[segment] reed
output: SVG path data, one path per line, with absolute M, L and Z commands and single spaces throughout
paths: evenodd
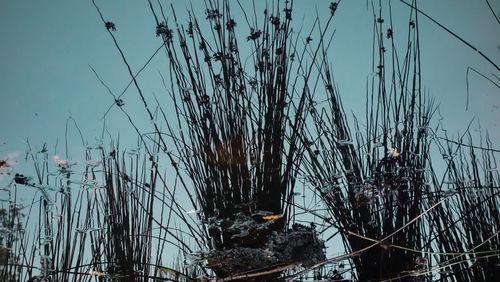
M 494 160 L 491 150 L 482 149 L 484 167 L 479 169 L 474 150 L 470 150 L 470 158 L 465 158 L 461 139 L 442 145 L 437 134 L 438 128 L 433 129 L 431 119 L 436 109 L 431 98 L 422 91 L 418 15 L 415 1 L 407 27 L 392 26 L 391 6 L 379 4 L 372 4 L 374 29 L 373 70 L 376 75 L 367 82 L 366 115 L 364 126 L 360 126 L 357 117 L 352 123 L 348 120 L 342 105 L 341 95 L 335 86 L 333 75 L 327 64 L 319 66 L 323 71 L 322 82 L 328 94 L 329 107 L 322 109 L 313 109 L 312 116 L 315 127 L 302 139 L 302 143 L 314 145 L 307 148 L 309 156 L 304 164 L 310 183 L 322 198 L 331 218 L 326 221 L 338 230 L 350 259 L 355 276 L 359 281 L 400 279 L 413 281 L 415 276 L 423 276 L 428 279 L 442 269 L 451 269 L 451 274 L 440 277 L 452 281 L 490 280 L 498 255 L 498 214 L 495 209 L 499 198 L 494 189 L 482 189 L 479 195 L 475 188 L 464 185 L 466 179 L 481 188 L 480 171 L 486 172 L 485 178 L 493 188 L 499 176 L 491 168 Z M 446 255 L 462 253 L 475 257 L 481 256 L 474 251 L 480 247 L 492 256 L 475 265 L 465 262 L 453 264 L 460 256 L 451 260 Z M 436 151 L 446 156 L 445 163 L 447 169 L 444 176 L 438 176 L 440 159 L 436 157 Z M 403 48 L 398 48 L 393 34 L 409 34 Z M 448 156 L 462 152 L 459 161 Z M 383 18 L 383 7 L 389 9 L 388 17 Z M 458 149 L 452 150 L 451 144 L 458 144 Z M 473 214 L 478 216 L 480 223 L 472 218 Z M 432 263 L 431 254 L 440 268 Z
M 173 163 L 179 177 L 188 179 L 182 183 L 204 226 L 200 233 L 204 235 L 205 249 L 199 256 L 220 278 L 251 270 L 262 270 L 269 266 L 277 266 L 298 263 L 309 265 L 324 258 L 323 247 L 311 228 L 298 225 L 291 226 L 292 210 L 291 206 L 296 180 L 305 150 L 299 140 L 304 131 L 306 119 L 310 106 L 307 102 L 311 92 L 310 82 L 320 76 L 312 66 L 317 63 L 315 54 L 307 66 L 303 63 L 309 49 L 316 54 L 324 46 L 318 43 L 313 47 L 308 39 L 303 47 L 298 46 L 299 36 L 294 37 L 291 31 L 293 1 L 284 3 L 277 2 L 264 11 L 262 19 L 249 15 L 242 9 L 245 21 L 235 21 L 228 1 L 211 1 L 206 1 L 206 21 L 202 25 L 200 17 L 190 14 L 187 25 L 181 25 L 172 9 L 173 25 L 167 23 L 163 7 L 151 8 L 157 24 L 157 35 L 162 38 L 169 61 L 168 77 L 164 77 L 165 87 L 173 101 L 177 121 L 173 122 L 164 117 L 164 122 L 168 127 L 168 134 L 173 144 L 176 157 Z M 240 42 L 235 30 L 245 23 L 249 31 L 246 42 Z M 319 32 L 322 40 L 334 15 L 334 9 L 326 24 Z M 243 48 L 250 51 L 249 68 L 241 56 Z
M 164 271 L 159 268 L 170 260 L 161 256 L 172 244 L 177 245 L 169 236 L 174 233 L 170 230 L 166 214 L 169 209 L 157 209 L 157 204 L 167 202 L 168 196 L 157 193 L 157 187 L 164 187 L 158 179 L 161 178 L 155 158 L 144 156 L 140 148 L 120 151 L 119 146 L 112 143 L 108 152 L 101 146 L 93 147 L 87 146 L 84 165 L 56 158 L 56 166 L 50 163 L 49 152 L 46 148 L 37 152 L 31 149 L 27 155 L 35 164 L 36 180 L 18 173 L 9 186 L 10 191 L 17 194 L 20 189 L 32 189 L 35 194 L 32 205 L 21 209 L 26 210 L 27 216 L 24 220 L 18 215 L 15 220 L 21 229 L 11 232 L 9 241 L 11 253 L 2 270 L 2 278 L 12 281 L 71 281 L 90 281 L 94 277 L 99 280 L 108 279 L 115 281 L 148 281 L 165 277 Z

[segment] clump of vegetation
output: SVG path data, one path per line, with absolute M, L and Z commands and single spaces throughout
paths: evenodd
M 450 269 L 452 273 L 440 276 L 456 281 L 492 279 L 492 272 L 498 259 L 498 234 L 500 218 L 496 208 L 500 197 L 494 188 L 498 182 L 498 174 L 491 148 L 476 148 L 482 150 L 484 178 L 480 176 L 478 161 L 470 139 L 469 144 L 464 144 L 461 137 L 455 141 L 438 136 L 439 124 L 432 128 L 432 117 L 436 110 L 432 99 L 423 93 L 421 76 L 418 14 L 416 8 L 410 14 L 408 26 L 398 31 L 407 38 L 406 49 L 397 49 L 392 23 L 392 14 L 388 13 L 389 21 L 384 21 L 380 2 L 378 9 L 374 9 L 373 21 L 375 34 L 373 51 L 375 76 L 370 80 L 366 101 L 366 119 L 363 128 L 355 117 L 354 123 L 349 122 L 342 105 L 341 95 L 333 85 L 334 79 L 328 65 L 319 66 L 324 70 L 322 80 L 328 95 L 329 108 L 323 109 L 313 109 L 312 116 L 315 128 L 301 141 L 314 146 L 308 147 L 309 158 L 304 164 L 309 180 L 323 200 L 331 216 L 328 223 L 339 231 L 356 273 L 356 278 L 360 280 L 409 279 L 416 276 L 428 276 L 437 270 Z M 482 262 L 467 263 L 479 254 L 469 252 L 482 246 L 486 252 Z M 447 169 L 443 176 L 439 176 L 436 163 L 443 161 Z M 481 218 L 481 224 L 472 217 L 471 212 Z M 465 148 L 470 148 L 470 158 L 465 157 Z M 438 263 L 438 267 L 431 267 L 433 258 Z M 465 261 L 457 262 L 458 257 L 468 257 Z
M 6 278 L 6 281 L 20 281 L 20 274 L 22 273 L 22 269 L 19 265 L 19 256 L 16 250 L 20 240 L 15 235 L 25 232 L 22 224 L 22 220 L 24 216 L 21 212 L 21 208 L 15 201 L 15 195 L 11 195 L 9 190 L 5 189 L 9 194 L 7 207 L 2 206 L 0 209 L 0 277 Z
M 24 193 L 35 193 L 32 205 L 17 209 L 29 209 L 29 216 L 24 220 L 18 215 L 11 218 L 21 229 L 10 229 L 7 242 L 12 254 L 2 270 L 2 277 L 15 277 L 20 281 L 79 281 L 88 280 L 94 277 L 116 281 L 145 281 L 163 277 L 169 268 L 162 265 L 166 262 L 160 254 L 169 248 L 165 246 L 173 243 L 166 238 L 173 232 L 168 227 L 171 212 L 166 206 L 169 195 L 158 195 L 156 189 L 163 180 L 157 168 L 157 159 L 148 157 L 142 157 L 142 150 L 138 148 L 121 151 L 119 147 L 112 142 L 109 152 L 102 146 L 86 146 L 84 163 L 80 163 L 55 156 L 53 161 L 49 156 L 50 152 L 44 145 L 42 150 L 34 150 L 30 147 L 26 157 L 34 162 L 36 177 L 29 177 L 18 173 L 9 186 L 12 193 L 27 189 Z M 155 219 L 155 215 L 162 218 L 166 212 L 165 221 Z M 35 233 L 29 228 L 38 225 Z M 163 207 L 157 209 L 159 202 Z M 38 215 L 32 214 L 37 209 Z M 21 232 L 28 229 L 32 232 Z
M 176 124 L 165 119 L 177 156 L 175 169 L 180 177 L 188 176 L 190 183 L 182 182 L 189 195 L 194 187 L 194 195 L 191 199 L 206 227 L 203 231 L 207 245 L 202 257 L 208 260 L 208 266 L 221 277 L 270 265 L 298 264 L 309 258 L 286 255 L 279 248 L 268 252 L 276 240 L 295 240 L 298 230 L 288 229 L 291 217 L 291 202 L 297 175 L 302 161 L 304 149 L 298 141 L 303 132 L 310 105 L 306 103 L 310 94 L 310 81 L 320 74 L 312 72 L 316 57 L 311 55 L 311 66 L 302 65 L 303 58 L 308 57 L 306 48 L 300 49 L 291 32 L 292 13 L 293 7 L 291 3 L 277 3 L 264 12 L 263 19 L 254 18 L 250 21 L 245 13 L 246 22 L 238 23 L 232 16 L 228 1 L 207 1 L 205 25 L 211 29 L 210 36 L 203 31 L 198 18 L 190 17 L 186 27 L 175 21 L 176 38 L 172 37 L 173 31 L 153 9 L 158 26 L 157 34 L 162 36 L 170 63 L 169 84 L 165 85 L 171 95 L 178 119 Z M 253 65 L 248 69 L 240 56 L 242 43 L 238 41 L 236 34 L 237 24 L 248 25 L 249 33 L 246 44 L 252 55 L 249 59 Z M 297 252 L 305 252 L 309 248 L 313 248 L 318 240 L 311 228 L 306 237 L 308 241 L 295 246 Z M 315 254 L 317 263 L 324 257 L 324 251 L 320 249 Z M 334 14 L 320 33 L 325 33 Z M 227 262 L 228 258 L 241 262 L 231 264 Z M 314 51 L 319 52 L 319 43 Z
M 418 255 L 405 250 L 392 248 L 391 245 L 399 245 L 418 250 L 422 249 L 423 224 L 408 224 L 424 211 L 424 197 L 430 190 L 425 178 L 425 172 L 428 168 L 430 146 L 429 135 L 431 118 L 434 111 L 433 103 L 421 92 L 420 61 L 418 38 L 418 23 L 407 27 L 408 39 L 406 53 L 400 54 L 395 45 L 392 26 L 388 26 L 391 36 L 385 34 L 387 28 L 381 15 L 374 12 L 375 43 L 374 58 L 378 58 L 374 66 L 375 77 L 371 79 L 372 91 L 367 93 L 365 128 L 361 128 L 356 118 L 353 130 L 343 109 L 340 93 L 334 86 L 334 77 L 327 64 L 320 66 L 324 69 L 322 80 L 328 95 L 329 107 L 324 110 L 314 109 L 312 116 L 316 128 L 304 141 L 313 144 L 309 149 L 309 159 L 305 166 L 308 171 L 310 181 L 321 196 L 333 219 L 331 224 L 339 230 L 347 250 L 354 253 L 374 243 L 365 238 L 384 239 L 378 246 L 365 250 L 352 258 L 358 280 L 383 279 L 393 277 L 404 271 L 412 270 L 416 266 L 414 260 Z M 408 22 L 414 23 L 418 20 L 413 12 Z M 401 232 L 395 232 L 403 226 L 407 227 Z

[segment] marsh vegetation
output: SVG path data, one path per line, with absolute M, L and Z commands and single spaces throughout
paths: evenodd
M 407 4 L 410 12 L 405 26 L 393 26 L 391 2 L 368 1 L 373 14 L 372 74 L 368 79 L 364 100 L 365 116 L 347 115 L 329 56 L 335 32 L 332 27 L 337 14 L 342 12 L 342 1 L 328 3 L 329 17 L 311 19 L 311 26 L 296 25 L 293 1 L 272 1 L 264 11 L 247 10 L 240 1 L 206 0 L 204 15 L 190 10 L 187 17 L 178 17 L 174 8 L 160 1 L 150 1 L 150 12 L 156 24 L 154 32 L 162 44 L 151 58 L 163 52 L 169 62 L 158 76 L 163 83 L 168 105 L 143 91 L 138 76 L 148 63 L 135 73 L 118 41 L 119 26 L 109 20 L 97 2 L 92 1 L 129 75 L 130 84 L 144 107 L 151 131 L 142 130 L 118 93 L 111 89 L 95 70 L 96 79 L 110 95 L 114 107 L 137 133 L 137 147 L 121 147 L 119 138 L 102 138 L 98 145 L 89 145 L 73 120 L 68 125 L 82 141 L 85 162 L 76 163 L 66 157 L 58 156 L 46 144 L 36 149 L 29 142 L 25 158 L 33 167 L 33 173 L 11 170 L 8 158 L 0 163 L 3 174 L 13 179 L 5 188 L 7 197 L 0 214 L 0 245 L 1 278 L 7 281 L 263 281 L 267 280 L 382 281 L 494 281 L 500 271 L 500 185 L 495 150 L 487 136 L 478 138 L 468 128 L 457 137 L 443 136 L 440 122 L 434 118 L 438 108 L 431 95 L 423 90 L 419 22 L 423 16 L 415 0 Z M 17 195 L 27 188 L 36 195 L 28 205 L 20 206 Z M 335 249 L 340 255 L 327 257 L 326 247 Z M 498 69 L 493 61 L 480 52 L 482 56 Z

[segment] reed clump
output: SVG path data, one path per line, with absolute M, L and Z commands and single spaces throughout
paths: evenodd
M 317 58 L 307 52 L 309 41 L 300 49 L 291 29 L 293 4 L 277 2 L 263 12 L 263 19 L 249 16 L 242 10 L 246 23 L 232 17 L 229 1 L 206 1 L 206 21 L 202 24 L 199 17 L 190 15 L 186 25 L 179 24 L 174 10 L 175 23 L 171 26 L 161 20 L 164 15 L 152 8 L 157 24 L 157 35 L 162 38 L 170 64 L 166 87 L 174 103 L 177 123 L 165 119 L 171 139 L 175 145 L 175 169 L 180 177 L 188 178 L 190 182 L 182 182 L 205 227 L 202 231 L 206 248 L 200 256 L 220 278 L 251 270 L 261 270 L 265 266 L 277 266 L 305 263 L 309 265 L 324 259 L 323 245 L 312 229 L 290 228 L 291 202 L 297 175 L 304 155 L 304 148 L 298 141 L 304 130 L 306 117 L 310 107 L 307 103 L 310 92 L 309 81 L 319 76 L 312 66 Z M 249 31 L 246 42 L 239 42 L 236 30 L 246 24 Z M 243 48 L 247 48 L 251 55 L 245 60 L 241 57 Z M 327 25 L 319 32 L 324 35 L 334 15 L 333 11 Z M 303 65 L 303 58 L 311 56 L 311 65 Z M 320 48 L 318 43 L 313 49 L 317 54 Z M 251 67 L 245 67 L 245 61 L 250 61 Z
M 394 32 L 397 27 L 392 26 L 392 14 L 388 12 L 385 25 L 383 9 L 388 6 L 379 3 L 377 9 L 373 3 L 374 44 L 373 53 L 374 62 L 373 66 L 374 76 L 367 82 L 366 117 L 363 127 L 354 116 L 354 122 L 349 122 L 343 107 L 340 93 L 333 83 L 334 79 L 328 65 L 320 66 L 324 69 L 323 84 L 328 94 L 329 106 L 323 109 L 314 109 L 311 115 L 315 126 L 301 142 L 314 145 L 308 148 L 309 157 L 304 163 L 310 183 L 321 197 L 330 215 L 328 223 L 338 230 L 349 256 L 356 277 L 359 281 L 400 279 L 411 281 L 421 276 L 430 278 L 432 274 L 448 268 L 452 271 L 448 274 L 443 270 L 441 277 L 450 281 L 485 281 L 492 278 L 493 269 L 498 270 L 498 223 L 500 218 L 496 208 L 499 200 L 498 192 L 493 187 L 497 186 L 498 176 L 491 148 L 479 148 L 483 155 L 483 169 L 479 169 L 477 154 L 472 143 L 466 144 L 459 138 L 452 140 L 438 136 L 439 124 L 433 127 L 432 118 L 436 110 L 432 99 L 423 93 L 421 71 L 418 14 L 415 6 L 408 19 L 409 25 Z M 397 49 L 395 34 L 405 34 L 407 48 Z M 478 254 L 468 253 L 480 247 L 489 255 L 477 261 Z M 444 161 L 446 169 L 442 176 L 437 164 Z M 464 156 L 470 147 L 470 158 Z M 480 224 L 471 215 L 479 216 Z M 480 171 L 486 172 L 484 176 L 480 176 Z M 433 266 L 434 259 L 438 266 Z
M 155 158 L 143 157 L 140 148 L 121 151 L 119 147 L 112 142 L 109 152 L 102 146 L 85 146 L 85 161 L 79 162 L 61 158 L 56 155 L 53 159 L 49 156 L 50 152 L 45 146 L 40 150 L 29 149 L 26 158 L 33 161 L 35 178 L 18 173 L 8 187 L 10 193 L 34 194 L 33 203 L 29 206 L 19 206 L 14 197 L 12 205 L 29 212 L 24 220 L 19 215 L 15 218 L 21 229 L 11 232 L 9 242 L 11 253 L 2 271 L 2 277 L 10 281 L 86 281 L 94 277 L 116 281 L 147 281 L 162 277 L 163 273 L 160 268 L 167 260 L 160 255 L 172 242 L 168 237 L 172 232 L 168 227 L 168 221 L 156 220 L 155 216 L 162 218 L 165 209 L 155 213 L 157 203 L 167 202 L 168 196 L 159 197 L 156 188 L 161 181 Z

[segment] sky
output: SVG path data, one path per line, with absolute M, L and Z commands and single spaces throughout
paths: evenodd
M 91 1 L 51 1 L 3 0 L 0 4 L 0 37 L 2 41 L 0 48 L 0 107 L 2 118 L 0 125 L 0 154 L 25 150 L 24 140 L 28 139 L 35 147 L 47 142 L 49 146 L 64 137 L 67 118 L 71 117 L 76 121 L 90 144 L 100 137 L 104 113 L 113 102 L 113 98 L 99 82 L 89 67 L 90 64 L 114 92 L 120 93 L 128 82 L 128 74 Z M 468 65 L 493 79 L 491 73 L 500 76 L 498 71 L 472 50 L 426 19 L 421 18 L 421 41 L 424 87 L 436 99 L 445 123 L 451 132 L 459 130 L 473 118 L 477 117 L 483 129 L 489 129 L 495 145 L 500 127 L 498 123 L 500 92 L 496 86 L 473 72 L 469 78 L 469 110 L 465 111 L 466 99 L 466 73 Z M 336 32 L 330 56 L 335 76 L 346 107 L 355 111 L 364 109 L 365 81 L 371 75 L 371 11 L 367 7 L 367 1 L 343 1 L 332 25 Z M 420 1 L 420 8 L 481 50 L 496 62 L 500 62 L 500 28 L 484 1 L 471 1 L 441 0 L 437 1 Z M 105 17 L 117 25 L 116 36 L 133 69 L 138 70 L 161 43 L 154 35 L 155 24 L 146 1 L 97 1 Z M 165 96 L 158 73 L 165 69 L 167 61 L 161 53 L 152 62 L 141 77 L 141 84 L 148 95 Z M 325 19 L 329 1 L 312 1 L 296 0 L 294 16 L 297 22 L 309 23 L 317 11 Z M 130 128 L 121 112 L 114 107 L 106 117 L 107 128 L 113 133 L 125 137 Z M 131 87 L 124 96 L 127 110 L 142 115 L 137 95 Z M 395 21 L 405 21 L 410 10 L 398 1 L 393 1 Z M 182 13 L 190 3 L 186 1 L 174 1 L 176 10 Z M 75 129 L 70 127 L 70 143 L 79 141 Z M 202 1 L 193 1 L 192 5 L 202 13 Z M 255 1 L 258 10 L 266 2 Z M 500 14 L 500 5 L 493 3 L 495 10 Z M 247 27 L 241 25 L 241 29 L 246 32 Z
M 52 146 L 65 135 L 65 125 L 68 117 L 72 117 L 78 124 L 90 144 L 100 137 L 104 113 L 113 102 L 113 98 L 99 82 L 89 67 L 90 64 L 114 92 L 120 93 L 128 82 L 128 74 L 91 1 L 52 1 L 2 0 L 0 4 L 0 37 L 2 41 L 0 48 L 0 109 L 2 116 L 0 127 L 0 154 L 5 155 L 11 152 L 26 150 L 26 138 L 35 146 L 40 146 L 45 142 Z M 469 110 L 465 111 L 466 99 L 466 71 L 469 66 L 493 79 L 491 72 L 499 76 L 499 72 L 475 52 L 426 19 L 421 18 L 421 42 L 424 86 L 440 105 L 440 111 L 448 128 L 453 132 L 460 130 L 473 118 L 477 117 L 483 129 L 489 129 L 494 144 L 498 144 L 499 88 L 472 72 L 469 78 Z M 366 1 L 343 1 L 332 25 L 336 32 L 330 56 L 335 76 L 347 109 L 362 110 L 364 106 L 365 80 L 371 75 L 371 13 Z M 500 28 L 484 1 L 442 0 L 438 1 L 420 1 L 420 8 L 481 50 L 496 62 L 500 62 Z M 117 25 L 116 36 L 133 69 L 138 70 L 161 43 L 154 35 L 155 24 L 146 1 L 96 1 L 106 17 Z M 149 95 L 165 96 L 158 73 L 166 68 L 165 55 L 159 54 L 141 76 L 141 84 Z M 324 18 L 327 14 L 329 1 L 314 1 L 296 0 L 294 16 L 297 22 L 310 23 L 317 11 Z M 114 108 L 106 117 L 107 128 L 114 134 L 120 133 L 124 140 L 130 128 L 121 112 Z M 138 96 L 131 87 L 124 96 L 127 110 L 139 114 L 144 114 L 138 103 Z M 398 1 L 393 1 L 395 21 L 405 21 L 410 10 Z M 177 11 L 184 12 L 190 3 L 186 1 L 173 1 Z M 79 140 L 74 129 L 70 127 L 70 144 Z M 192 5 L 202 13 L 202 1 L 193 1 Z M 255 1 L 258 10 L 266 2 Z M 491 1 L 498 14 L 500 6 Z M 247 27 L 241 25 L 241 29 L 246 33 Z
M 114 93 L 121 93 L 130 80 L 127 70 L 91 1 L 59 0 L 43 1 L 21 0 L 1 0 L 0 5 L 0 142 L 0 158 L 7 156 L 18 157 L 18 163 L 15 172 L 23 170 L 23 152 L 27 149 L 26 140 L 38 151 L 46 141 L 50 153 L 62 155 L 65 159 L 84 159 L 83 146 L 72 120 L 77 123 L 87 144 L 96 145 L 101 137 L 105 113 L 114 102 L 113 98 L 96 78 L 88 65 L 92 66 Z M 466 73 L 469 66 L 494 80 L 493 74 L 500 78 L 500 72 L 471 49 L 427 19 L 421 17 L 422 76 L 425 89 L 439 104 L 443 123 L 451 135 L 462 132 L 473 118 L 473 129 L 477 128 L 479 120 L 484 134 L 488 129 L 494 147 L 500 148 L 500 89 L 477 74 L 471 73 L 469 79 L 469 107 L 466 111 Z M 332 26 L 336 33 L 329 56 L 337 83 L 347 112 L 364 113 L 366 80 L 373 75 L 371 67 L 372 14 L 366 0 L 350 0 L 341 2 Z M 424 0 L 419 2 L 420 8 L 483 52 L 500 65 L 500 24 L 496 22 L 485 1 L 455 0 Z M 96 0 L 106 19 L 115 23 L 117 39 L 134 71 L 140 69 L 162 42 L 155 35 L 155 23 L 146 1 L 128 0 Z M 157 95 L 168 111 L 169 103 L 158 72 L 167 72 L 168 62 L 165 55 L 160 53 L 140 75 L 139 82 L 148 100 Z M 309 26 L 318 12 L 320 19 L 326 19 L 330 1 L 295 0 L 294 23 Z M 135 144 L 137 138 L 126 117 L 114 106 L 106 116 L 106 127 L 113 137 L 118 137 L 123 144 Z M 131 87 L 123 96 L 124 108 L 145 127 L 151 125 L 139 119 L 146 114 L 136 91 Z M 203 1 L 178 1 L 164 1 L 174 6 L 180 18 L 184 13 L 190 4 L 203 16 Z M 394 22 L 406 27 L 409 8 L 399 1 L 393 1 Z M 68 118 L 71 118 L 67 132 L 70 154 L 65 156 L 64 143 Z M 236 28 L 241 30 L 242 38 L 248 34 L 248 28 L 242 24 Z M 500 14 L 500 2 L 490 1 L 495 11 Z M 255 0 L 256 10 L 261 11 L 265 1 Z M 237 11 L 239 7 L 234 4 L 233 9 Z M 245 7 L 250 7 L 248 0 Z

